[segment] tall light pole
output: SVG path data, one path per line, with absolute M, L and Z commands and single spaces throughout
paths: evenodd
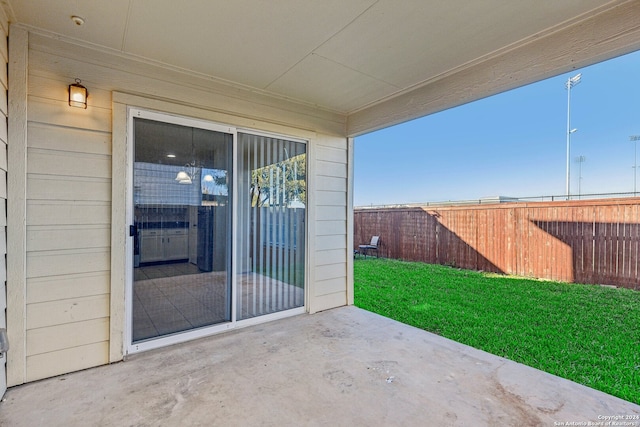
M 634 167 L 633 165 L 634 173 L 634 196 L 636 195 L 637 175 L 637 141 L 640 140 L 640 135 L 633 135 L 629 137 L 630 141 L 634 141 Z
M 581 73 L 580 73 L 568 79 L 566 83 L 567 95 L 567 120 L 566 143 L 566 191 L 567 201 L 570 197 L 570 144 L 571 134 L 578 130 L 576 129 L 571 129 L 570 120 L 570 100 L 571 88 L 575 86 L 580 83 L 581 79 Z
M 580 198 L 581 194 L 582 171 L 582 165 L 586 160 L 586 156 L 582 155 L 581 155 L 576 158 L 576 160 L 579 164 L 579 175 L 578 194 L 578 198 Z

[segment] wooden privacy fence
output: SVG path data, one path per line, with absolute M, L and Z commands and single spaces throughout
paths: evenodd
M 501 203 L 491 205 L 394 208 L 356 208 L 354 215 L 354 247 L 369 241 L 373 235 L 380 235 L 380 255 L 385 257 L 454 266 L 463 268 L 570 282 L 604 284 L 639 289 L 638 266 L 640 243 L 640 199 L 635 198 L 619 199 L 579 200 L 555 202 Z

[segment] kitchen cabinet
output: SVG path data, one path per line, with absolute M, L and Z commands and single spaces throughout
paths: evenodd
M 140 231 L 140 262 L 144 263 L 149 262 L 156 262 L 186 259 L 188 258 L 188 230 L 185 228 L 170 229 L 144 229 Z
M 164 244 L 164 256 L 166 261 L 167 260 L 188 259 L 189 255 L 188 250 L 188 229 L 169 229 L 163 231 Z
M 164 250 L 162 242 L 162 230 L 140 230 L 140 262 L 151 262 L 162 261 L 164 258 Z

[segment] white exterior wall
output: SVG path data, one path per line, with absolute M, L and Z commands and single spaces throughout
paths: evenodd
M 316 285 L 313 290 L 311 307 L 314 312 L 346 304 L 348 300 L 345 284 L 348 279 L 349 266 L 346 261 L 353 258 L 348 256 L 348 248 L 352 247 L 344 237 L 350 229 L 352 213 L 348 211 L 347 205 L 348 171 L 347 160 L 349 155 L 348 146 L 344 140 L 338 140 L 330 138 L 319 138 L 315 146 L 313 159 L 315 164 L 314 172 L 315 180 L 312 192 L 316 200 L 315 215 L 313 222 L 315 229 L 314 261 L 315 265 L 314 274 L 312 281 Z
M 1 7 L 0 10 L 0 56 L 3 65 L 0 69 L 0 328 L 6 328 L 6 297 L 5 288 L 7 275 L 6 264 L 7 243 L 6 240 L 6 210 L 7 188 L 7 176 L 8 166 L 7 155 L 8 127 L 7 123 L 8 109 L 7 95 L 8 85 L 7 73 L 8 55 L 8 48 L 7 39 L 9 26 L 7 17 Z M 0 376 L 0 397 L 2 394 L 2 390 L 6 388 L 4 372 Z M 4 371 L 5 367 L 6 355 L 0 357 L 0 370 Z
M 347 253 L 351 212 L 347 180 L 349 141 L 345 136 L 345 118 L 339 115 L 198 78 L 181 72 L 131 60 L 115 54 L 78 46 L 31 32 L 19 26 L 11 29 L 17 33 L 16 50 L 28 40 L 28 57 L 13 67 L 26 70 L 26 137 L 17 136 L 16 144 L 26 144 L 26 160 L 23 180 L 26 184 L 24 238 L 19 233 L 11 240 L 17 249 L 9 292 L 14 302 L 9 317 L 9 330 L 12 348 L 8 363 L 9 386 L 120 360 L 123 354 L 125 254 L 126 116 L 126 106 L 130 105 L 209 120 L 228 125 L 280 133 L 309 140 L 308 184 L 309 188 L 308 311 L 313 312 L 348 304 L 351 284 Z M 79 77 L 89 92 L 89 108 L 85 110 L 69 107 L 67 103 L 67 86 Z M 18 208 L 20 187 L 19 180 L 9 189 L 15 192 Z M 20 208 L 8 214 L 18 224 Z M 6 160 L 0 159 L 0 167 L 6 169 Z

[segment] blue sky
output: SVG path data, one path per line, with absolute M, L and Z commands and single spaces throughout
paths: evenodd
M 583 155 L 581 193 L 632 192 L 633 188 L 634 143 L 629 140 L 629 135 L 640 135 L 640 51 L 458 107 L 355 138 L 354 195 L 355 206 L 473 199 L 496 196 L 523 197 L 565 194 L 566 176 L 566 140 L 567 94 L 565 86 L 566 79 L 582 72 L 582 82 L 571 90 L 571 127 L 579 129 L 571 136 L 571 194 L 578 194 L 579 168 L 576 158 Z M 640 190 L 640 171 L 638 177 Z

